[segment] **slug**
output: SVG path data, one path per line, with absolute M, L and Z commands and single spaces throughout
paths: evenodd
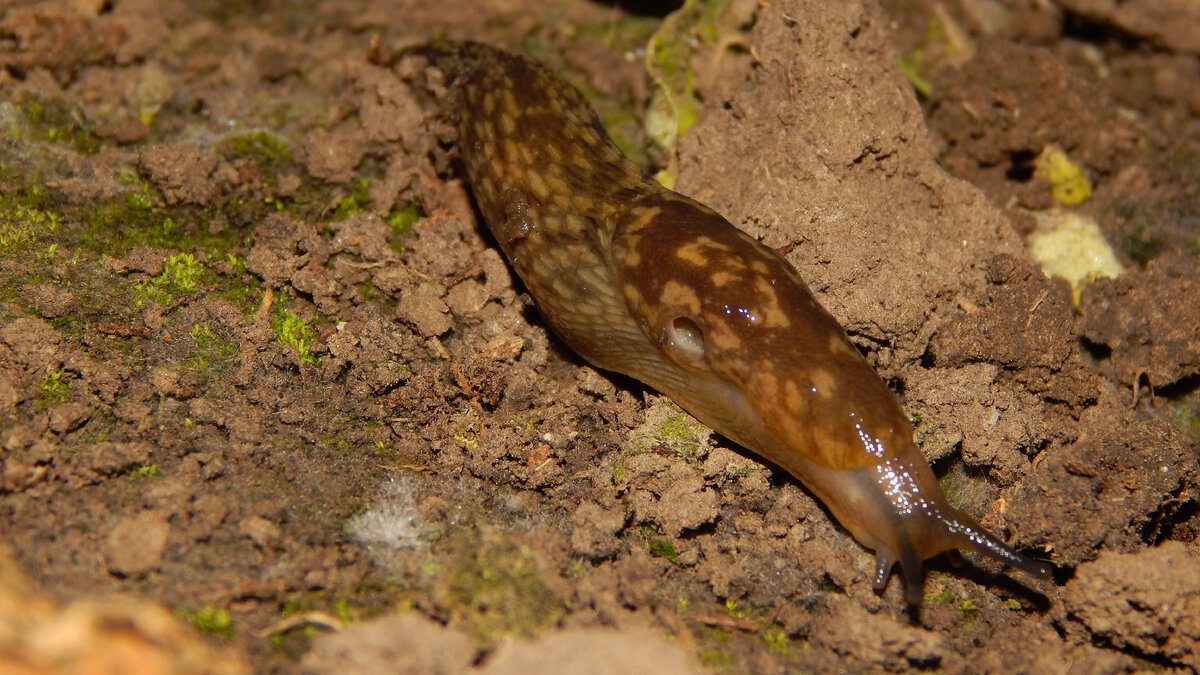
M 444 119 L 458 130 L 457 149 L 480 213 L 554 333 L 596 367 L 628 375 L 663 393 L 709 427 L 797 477 L 859 542 L 876 553 L 874 587 L 882 593 L 895 563 L 901 566 L 908 604 L 920 604 L 923 560 L 939 553 L 959 549 L 975 551 L 1032 574 L 1046 576 L 1046 567 L 1012 550 L 967 515 L 950 506 L 914 440 L 911 426 L 896 398 L 847 337 L 842 327 L 816 300 L 796 271 L 781 257 L 702 204 L 661 186 L 622 155 L 580 93 L 540 64 L 480 43 L 448 42 L 408 49 L 445 76 Z

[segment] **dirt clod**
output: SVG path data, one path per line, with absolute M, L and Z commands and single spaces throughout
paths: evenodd
M 1111 366 L 1120 382 L 1135 386 L 1143 375 L 1151 385 L 1160 387 L 1200 373 L 1200 335 L 1194 328 L 1200 320 L 1200 308 L 1195 303 L 1179 302 L 1181 298 L 1200 297 L 1200 260 L 1196 256 L 1172 255 L 1152 260 L 1144 270 L 1133 270 L 1116 280 L 1104 279 L 1086 287 L 1083 296 L 1081 333 L 1086 339 L 1111 351 L 1103 360 Z
M 162 560 L 171 526 L 161 516 L 151 513 L 143 513 L 122 519 L 110 532 L 105 542 L 105 555 L 109 570 L 116 574 L 128 577 L 138 577 L 156 569 Z
M 1030 671 L 1127 672 L 1147 667 L 1196 668 L 1195 549 L 1200 537 L 1200 414 L 1195 213 L 1200 213 L 1200 72 L 1187 0 L 1016 2 L 921 0 L 696 3 L 695 27 L 588 0 L 258 3 L 27 0 L 0 8 L 0 672 L 138 663 L 153 672 L 346 672 L 350 670 L 624 672 Z M 1037 580 L 971 555 L 958 567 L 940 555 L 927 561 L 921 606 L 906 607 L 899 578 L 874 591 L 874 557 L 796 480 L 715 434 L 646 386 L 588 366 L 554 335 L 476 213 L 449 124 L 433 115 L 447 84 L 402 51 L 435 35 L 480 40 L 533 55 L 582 89 L 630 156 L 785 256 L 901 401 L 950 502 L 1015 547 L 1056 567 L 1053 579 Z M 1042 273 L 1024 251 L 1032 210 L 1051 207 L 1094 220 L 1127 273 L 1074 290 Z M 642 57 L 696 87 L 694 122 L 670 151 L 651 145 L 643 122 L 664 100 Z M 1061 205 L 1035 157 L 1058 146 L 1090 182 L 1083 203 Z
M 1106 552 L 1093 561 L 1079 566 L 1076 577 L 1064 588 L 1064 604 L 1071 619 L 1082 623 L 1095 639 L 1109 643 L 1119 648 L 1132 650 L 1145 657 L 1161 659 L 1193 669 L 1200 667 L 1200 557 L 1180 542 L 1166 542 L 1157 547 L 1127 554 Z

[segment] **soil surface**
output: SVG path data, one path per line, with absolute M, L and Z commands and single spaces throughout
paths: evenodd
M 1200 669 L 1200 106 L 1200 9 L 1190 0 L 890 0 L 883 2 L 735 1 L 687 25 L 670 3 L 329 1 L 241 3 L 171 0 L 5 1 L 0 12 L 0 671 L 43 672 L 139 661 L 147 672 L 779 672 L 783 671 L 1106 672 Z M 592 99 L 618 143 L 649 172 L 668 168 L 678 187 L 785 255 L 901 399 L 949 499 L 1018 549 L 1055 567 L 1043 581 L 977 558 L 929 560 L 921 606 L 906 607 L 896 578 L 881 595 L 872 590 L 873 559 L 796 480 L 711 432 L 638 382 L 590 368 L 552 335 L 487 233 L 401 49 L 438 36 L 486 41 L 543 60 Z M 1025 243 L 1048 213 L 1094 221 L 1125 272 L 1073 284 L 1044 274 Z M 656 145 L 642 125 L 660 80 L 645 69 L 645 47 L 654 40 L 696 46 L 685 59 L 700 119 L 671 147 Z M 1041 160 L 1057 148 L 1086 179 L 1068 200 Z

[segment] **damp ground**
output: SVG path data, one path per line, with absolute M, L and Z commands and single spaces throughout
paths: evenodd
M 597 672 L 595 664 L 657 672 L 865 671 L 1040 672 L 1196 669 L 1200 633 L 1200 394 L 1200 16 L 1186 3 L 1025 2 L 892 0 L 884 3 L 734 2 L 662 19 L 668 8 L 570 2 L 243 2 L 6 2 L 0 23 L 0 667 L 36 670 L 137 659 L 160 672 L 468 672 Z M 929 561 L 921 607 L 905 609 L 897 579 L 880 595 L 872 591 L 873 560 L 793 478 L 707 430 L 671 402 L 633 381 L 591 369 L 550 333 L 483 226 L 398 51 L 436 36 L 484 40 L 542 60 L 586 93 L 629 156 L 786 255 L 900 398 L 950 500 L 1021 551 L 1055 565 L 1053 580 L 1037 580 L 978 559 Z M 1124 273 L 1083 283 L 1047 277 L 1026 250 L 1026 237 L 1063 213 L 1095 225 Z M 662 115 L 661 90 L 689 82 L 666 112 L 699 120 L 666 147 L 641 122 Z M 1054 149 L 1086 178 L 1086 188 L 1044 168 Z M 647 72 L 644 47 L 652 42 L 671 57 Z

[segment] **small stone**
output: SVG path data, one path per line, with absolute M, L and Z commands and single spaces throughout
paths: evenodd
M 423 337 L 432 337 L 441 335 L 453 328 L 454 323 L 449 313 L 449 308 L 443 300 L 444 290 L 441 286 L 430 283 L 422 283 L 414 289 L 404 290 L 397 308 L 398 314 L 404 320 L 414 326 Z
M 282 532 L 280 528 L 270 521 L 259 516 L 251 516 L 240 521 L 238 528 L 239 533 L 249 537 L 260 549 L 268 549 L 281 538 Z
M 206 541 L 222 523 L 228 513 L 229 508 L 226 500 L 216 495 L 209 494 L 197 497 L 190 508 L 190 524 L 188 530 L 188 536 L 192 539 L 198 541 Z
M 87 422 L 94 413 L 93 408 L 85 403 L 78 402 L 60 405 L 50 409 L 48 427 L 55 435 L 61 435 L 77 429 Z
M 446 302 L 452 311 L 459 316 L 467 316 L 477 313 L 488 301 L 490 296 L 487 290 L 483 285 L 476 281 L 468 279 L 454 286 L 447 295 Z
M 595 558 L 601 558 L 613 555 L 619 544 L 617 534 L 625 524 L 627 518 L 623 510 L 615 509 L 607 510 L 593 502 L 583 502 L 570 517 L 573 528 L 571 535 L 571 547 L 575 553 Z
M 109 571 L 122 577 L 139 577 L 157 568 L 162 560 L 171 526 L 158 514 L 147 512 L 128 517 L 119 522 L 110 533 L 106 540 L 104 549 Z
M 3 374 L 0 374 L 0 416 L 7 416 L 15 414 L 17 409 L 17 405 L 23 400 L 21 395 L 18 390 L 19 383 Z
M 82 476 L 98 481 L 102 478 L 112 476 L 149 462 L 151 445 L 143 441 L 121 442 L 111 442 L 105 441 L 84 446 L 76 452 L 76 472 Z

